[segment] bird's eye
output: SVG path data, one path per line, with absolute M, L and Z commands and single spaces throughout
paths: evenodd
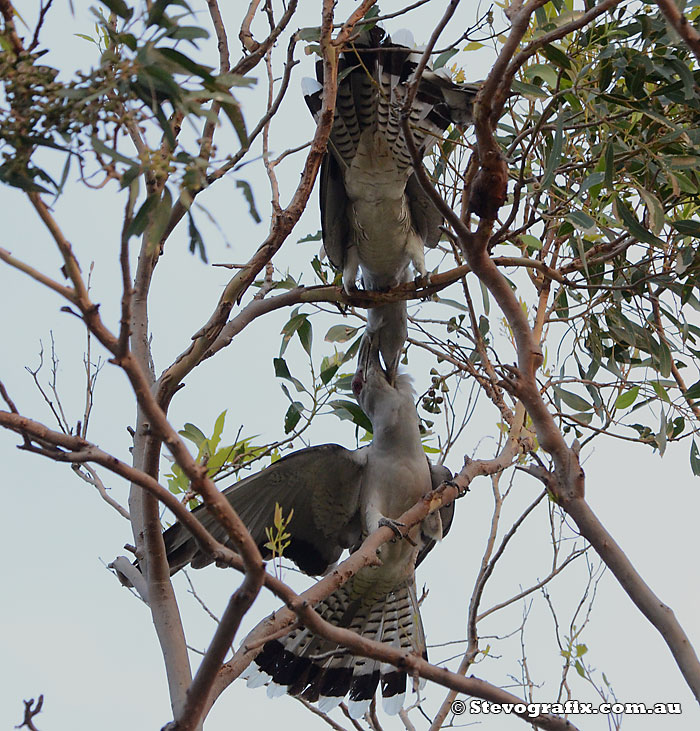
M 361 393 L 363 386 L 363 381 L 362 377 L 357 373 L 353 378 L 351 384 L 352 390 L 356 398 Z

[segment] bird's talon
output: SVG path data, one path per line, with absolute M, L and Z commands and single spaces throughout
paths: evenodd
M 414 283 L 417 289 L 425 288 L 431 285 L 431 274 L 426 272 L 425 274 L 417 274 L 414 280 Z
M 379 527 L 387 526 L 396 534 L 396 538 L 400 539 L 405 538 L 400 528 L 404 528 L 407 526 L 403 523 L 389 518 L 381 517 L 378 523 Z
M 457 489 L 458 493 L 457 497 L 463 497 L 466 493 L 470 491 L 469 486 L 463 487 L 459 485 L 456 481 L 449 479 L 451 480 L 445 480 L 445 484 L 447 484 Z

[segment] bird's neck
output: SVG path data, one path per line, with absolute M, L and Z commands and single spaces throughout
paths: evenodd
M 417 416 L 412 402 L 409 409 L 400 408 L 388 417 L 373 420 L 373 446 L 377 449 L 383 451 L 396 451 L 407 457 L 423 453 Z

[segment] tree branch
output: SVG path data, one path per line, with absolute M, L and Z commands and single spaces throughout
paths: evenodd
M 695 56 L 698 62 L 700 62 L 700 34 L 690 23 L 673 0 L 656 0 L 657 5 L 670 24 L 682 38 Z

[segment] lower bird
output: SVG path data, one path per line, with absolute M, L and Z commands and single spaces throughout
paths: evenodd
M 331 568 L 345 548 L 356 549 L 365 537 L 386 523 L 398 531 L 397 519 L 426 493 L 452 477 L 447 467 L 430 465 L 422 446 L 412 386 L 407 375 L 398 376 L 394 385 L 390 384 L 380 363 L 377 339 L 370 336 L 363 341 L 352 385 L 356 398 L 372 423 L 372 442 L 355 451 L 330 443 L 301 450 L 223 491 L 265 554 L 266 528 L 271 526 L 277 504 L 285 516 L 294 510 L 288 529 L 292 539 L 284 554 L 307 573 L 321 575 Z M 415 591 L 415 568 L 449 529 L 454 511 L 453 503 L 440 509 L 409 530 L 407 537 L 384 544 L 378 551 L 379 565 L 364 568 L 317 606 L 316 611 L 327 621 L 408 652 L 426 656 L 425 639 Z M 349 692 L 349 712 L 355 719 L 365 713 L 380 683 L 385 711 L 396 714 L 403 705 L 407 680 L 406 673 L 386 664 L 357 656 L 301 627 L 282 638 L 266 642 L 247 675 L 249 686 L 268 684 L 268 695 L 290 693 L 315 702 L 324 713 L 340 703 Z M 177 523 L 165 532 L 165 544 L 172 573 L 189 563 L 197 569 L 212 561 L 183 526 Z M 226 534 L 203 505 L 194 513 L 218 540 L 226 541 Z

